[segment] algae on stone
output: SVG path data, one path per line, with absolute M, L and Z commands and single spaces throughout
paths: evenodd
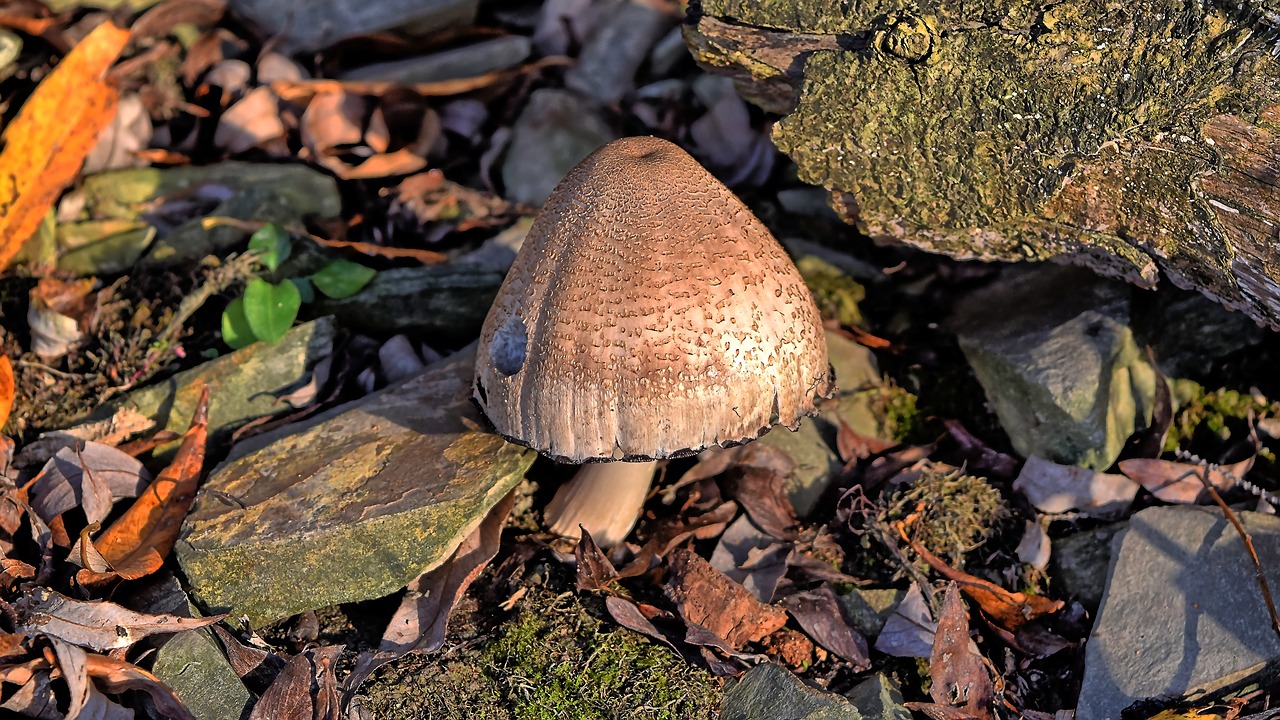
M 703 0 L 684 32 L 702 66 L 732 75 L 747 97 L 787 116 L 774 128 L 775 143 L 798 163 L 801 179 L 835 190 L 833 206 L 866 234 L 968 259 L 1033 260 L 1060 258 L 1146 286 L 1155 285 L 1161 269 L 1176 286 L 1193 288 L 1257 320 L 1280 328 L 1280 256 L 1274 244 L 1274 227 L 1280 224 L 1280 187 L 1272 182 L 1280 155 L 1280 61 L 1273 52 L 1275 30 L 1266 13 L 1237 11 L 1237 3 L 1167 0 L 1129 5 L 1093 0 L 989 0 L 977 3 L 893 0 L 851 3 L 837 0 Z
M 385 596 L 403 587 L 409 580 L 444 561 L 496 503 L 519 482 L 535 455 L 481 429 L 483 421 L 469 398 L 475 345 L 411 380 L 349 404 L 224 463 L 207 479 L 175 550 L 190 583 L 193 597 L 210 611 L 247 615 L 255 625 L 328 605 Z

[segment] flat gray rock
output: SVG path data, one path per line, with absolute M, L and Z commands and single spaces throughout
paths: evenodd
M 212 442 L 219 443 L 227 440 L 230 433 L 249 421 L 290 411 L 289 405 L 277 401 L 278 397 L 301 386 L 308 380 L 315 365 L 332 354 L 335 332 L 333 318 L 323 317 L 291 328 L 277 344 L 258 342 L 129 393 L 97 410 L 89 416 L 89 421 L 109 418 L 121 407 L 130 408 L 153 420 L 157 430 L 166 429 L 179 433 L 186 431 L 203 385 L 210 386 L 209 429 Z M 176 441 L 166 451 L 171 451 L 177 447 Z
M 1086 270 L 1070 267 L 1044 266 L 1011 273 L 991 286 L 971 295 L 960 306 L 953 321 L 960 345 L 1016 451 L 1024 457 L 1036 455 L 1060 463 L 1104 470 L 1115 461 L 1129 436 L 1148 425 L 1155 394 L 1155 371 L 1145 359 L 1129 327 L 1129 288 L 1122 283 L 1101 279 Z
M 421 34 L 453 26 L 467 25 L 474 22 L 479 0 L 317 0 L 301 5 L 289 0 L 231 0 L 230 5 L 233 12 L 279 40 L 282 50 L 287 54 L 320 49 L 342 39 L 402 27 Z
M 844 697 L 807 686 L 798 678 L 780 665 L 763 663 L 746 672 L 737 683 L 727 690 L 721 708 L 721 720 L 860 720 L 865 716 Z
M 676 24 L 676 18 L 653 5 L 632 0 L 625 0 L 612 4 L 603 21 L 584 46 L 576 64 L 566 72 L 565 81 L 567 87 L 594 98 L 604 104 L 618 103 L 634 86 L 635 74 L 663 33 Z
M 356 81 L 375 81 L 411 84 L 416 83 L 430 83 L 478 76 L 515 66 L 527 59 L 531 52 L 532 44 L 527 37 L 519 35 L 507 35 L 498 38 L 412 58 L 357 67 L 342 74 L 340 79 Z
M 482 429 L 486 424 L 470 399 L 474 345 L 428 369 L 418 377 L 365 398 L 223 464 L 212 473 L 184 527 L 175 552 L 196 600 L 209 611 L 248 616 L 255 625 L 330 605 L 384 596 L 404 586 L 410 579 L 442 563 L 497 502 L 519 482 L 535 454 Z
M 225 657 L 221 648 L 208 629 L 201 629 L 175 635 L 156 651 L 153 673 L 173 690 L 198 720 L 228 720 L 242 717 L 246 709 L 252 705 L 252 697 Z
M 1273 630 L 1253 568 L 1240 537 L 1218 510 L 1193 506 L 1151 507 L 1132 516 L 1128 530 L 1117 539 L 1106 593 L 1086 649 L 1085 670 L 1076 720 L 1103 720 L 1120 717 L 1122 711 L 1135 702 L 1149 698 L 1197 700 L 1207 694 L 1258 680 L 1280 661 L 1280 639 Z M 1254 543 L 1272 589 L 1280 588 L 1280 517 L 1242 511 L 1239 516 Z
M 882 387 L 883 383 L 874 355 L 869 349 L 829 330 L 826 334 L 830 361 L 835 371 L 838 394 L 822 404 L 819 416 L 804 419 L 795 433 L 778 426 L 757 441 L 784 451 L 795 463 L 795 468 L 788 480 L 786 489 L 790 500 L 800 516 L 806 516 L 812 512 L 838 470 L 843 466 L 833 449 L 836 430 L 841 418 L 858 432 L 870 436 L 878 436 L 882 430 L 872 408 L 876 398 L 865 389 Z
M 589 153 L 619 136 L 604 121 L 594 103 L 571 91 L 549 88 L 534 91 L 513 127 L 512 140 L 502 167 L 502 176 L 507 198 L 513 201 L 540 206 L 564 176 Z
M 1106 589 L 1107 576 L 1112 554 L 1112 539 L 1127 527 L 1127 523 L 1114 523 L 1075 533 L 1053 540 L 1050 558 L 1050 573 L 1056 590 L 1077 601 L 1096 615 Z
M 911 720 L 913 714 L 904 706 L 904 699 L 898 686 L 892 680 L 882 673 L 876 673 L 860 683 L 845 695 L 864 717 L 870 720 Z

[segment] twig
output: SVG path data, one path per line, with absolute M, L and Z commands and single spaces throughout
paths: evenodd
M 92 376 L 91 373 L 78 374 L 62 371 L 37 362 L 25 360 L 18 360 L 15 364 L 19 366 L 40 370 L 67 379 L 81 379 Z
M 1208 480 L 1208 467 L 1202 466 L 1201 470 L 1197 475 L 1215 502 L 1222 510 L 1241 538 L 1254 566 L 1257 580 L 1260 586 L 1265 603 L 1270 616 L 1273 629 L 1280 638 L 1280 615 L 1277 611 L 1267 580 L 1258 555 L 1251 539 L 1237 516 L 1223 500 L 1218 492 Z

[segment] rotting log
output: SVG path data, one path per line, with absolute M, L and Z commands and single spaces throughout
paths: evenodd
M 1280 4 L 1275 0 L 1157 0 L 1129 3 L 1100 0 L 989 0 L 973 3 L 926 0 L 705 0 L 691 8 L 684 34 L 702 66 L 734 77 L 745 98 L 785 117 L 774 127 L 774 142 L 797 162 L 803 180 L 833 189 L 832 207 L 872 238 L 903 242 L 963 259 L 1069 261 L 1150 288 L 1163 272 L 1176 285 L 1195 289 L 1280 330 L 1280 60 Z

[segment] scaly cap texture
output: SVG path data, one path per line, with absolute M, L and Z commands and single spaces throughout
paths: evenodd
M 557 186 L 537 217 L 484 323 L 477 355 L 474 396 L 501 435 L 564 462 L 655 459 L 690 454 L 715 445 L 739 444 L 754 439 L 778 422 L 794 429 L 834 387 L 818 310 L 793 263 L 767 229 L 736 196 L 676 145 L 650 136 L 614 140 L 585 159 Z

